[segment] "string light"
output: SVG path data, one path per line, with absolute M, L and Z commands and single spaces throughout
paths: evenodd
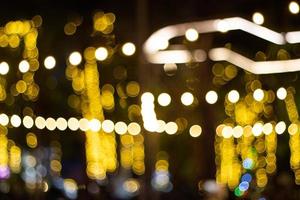
M 192 137 L 199 137 L 201 135 L 202 131 L 202 130 L 201 126 L 197 125 L 194 125 L 190 127 L 189 132 Z
M 23 60 L 19 63 L 19 67 L 18 65 L 19 69 L 19 71 L 23 73 L 25 73 L 29 70 L 30 66 L 28 62 L 29 61 Z
M 33 119 L 31 119 L 33 118 L 29 116 L 25 116 L 23 119 L 23 123 L 24 127 L 29 129 L 33 127 L 34 123 Z
M 121 122 L 117 122 L 115 125 L 115 132 L 120 135 L 122 135 L 126 133 L 127 131 L 127 126 L 125 122 L 119 121 Z
M 214 91 L 210 91 L 206 93 L 205 100 L 206 98 L 207 103 L 211 104 L 215 104 L 217 102 L 218 98 L 218 96 L 216 92 Z
M 286 129 L 286 125 L 285 122 L 281 121 L 277 123 L 275 127 L 275 132 L 280 135 L 284 133 Z
M 12 115 L 10 121 L 12 126 L 15 127 L 19 127 L 20 126 L 22 122 L 21 123 L 21 118 L 17 115 Z
M 253 98 L 257 101 L 262 101 L 264 98 L 264 91 L 261 89 L 256 89 L 253 94 Z
M 232 103 L 237 103 L 238 102 L 240 97 L 239 92 L 235 90 L 231 90 L 228 94 L 228 100 Z
M 282 87 L 277 90 L 276 94 L 278 98 L 278 99 L 283 100 L 286 98 L 287 94 L 287 92 L 285 88 Z
M 293 14 L 298 14 L 300 9 L 299 8 L 299 4 L 297 2 L 293 1 L 289 3 L 289 11 Z
M 253 22 L 259 25 L 262 25 L 264 22 L 264 17 L 261 13 L 257 12 L 255 12 L 252 17 Z
M 127 56 L 131 56 L 135 53 L 136 49 L 135 45 L 133 43 L 129 42 L 125 43 L 122 47 L 122 53 Z
M 95 56 L 98 61 L 104 61 L 108 56 L 108 52 L 106 48 L 104 47 L 101 47 L 97 48 L 95 52 Z
M 186 105 L 184 106 L 188 106 L 190 105 L 194 102 L 194 98 L 193 94 L 190 93 L 190 92 L 186 92 L 182 94 L 181 99 L 182 104 Z
M 6 75 L 9 71 L 9 67 L 8 63 L 5 62 L 1 62 L 0 65 L 0 74 L 2 75 Z
M 80 64 L 82 60 L 82 57 L 80 53 L 76 51 L 72 53 L 71 53 L 69 57 L 69 60 L 70 64 L 74 65 L 75 66 Z
M 158 97 L 158 103 L 162 106 L 168 106 L 171 102 L 171 98 L 169 94 L 165 93 L 161 93 Z
M 188 29 L 185 33 L 185 36 L 187 40 L 193 42 L 197 40 L 199 35 L 198 34 L 197 30 L 196 30 L 192 28 Z
M 53 69 L 55 67 L 56 63 L 56 61 L 54 57 L 53 56 L 49 56 L 47 57 L 46 57 L 44 61 L 44 65 L 46 69 Z

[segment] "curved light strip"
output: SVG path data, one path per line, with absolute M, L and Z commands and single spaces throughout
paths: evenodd
M 225 32 L 233 30 L 240 30 L 265 40 L 278 45 L 282 45 L 288 43 L 300 43 L 300 31 L 290 32 L 286 33 L 286 35 L 274 31 L 265 27 L 256 24 L 240 17 L 235 17 L 231 18 L 219 19 L 173 25 L 162 28 L 152 34 L 145 43 L 143 47 L 144 52 L 149 62 L 157 64 L 174 63 L 186 63 L 191 61 L 204 62 L 207 57 L 205 51 L 197 49 L 192 52 L 188 50 L 180 48 L 179 44 L 175 49 L 176 45 L 171 46 L 171 50 L 164 50 L 168 45 L 170 39 L 184 35 L 187 29 L 192 28 L 198 31 L 198 33 Z M 281 61 L 272 61 L 256 62 L 233 51 L 223 48 L 217 48 L 209 50 L 209 58 L 215 61 L 227 61 L 238 66 L 239 67 L 255 74 L 266 74 L 299 71 L 300 69 L 300 59 L 296 59 Z

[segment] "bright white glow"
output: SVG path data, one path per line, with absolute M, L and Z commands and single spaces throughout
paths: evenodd
M 298 14 L 299 12 L 299 4 L 297 2 L 293 1 L 289 3 L 289 11 L 293 14 Z
M 187 40 L 192 42 L 197 40 L 199 35 L 198 34 L 197 30 L 196 30 L 192 28 L 189 29 L 185 32 L 185 36 Z
M 139 124 L 135 122 L 131 122 L 128 126 L 128 133 L 132 135 L 136 135 L 140 134 L 141 130 L 141 128 Z
M 257 24 L 260 25 L 262 25 L 264 22 L 264 17 L 261 13 L 257 12 L 255 12 L 252 17 L 252 21 Z
M 98 48 L 97 48 L 95 52 L 95 56 L 98 61 L 104 61 L 108 56 L 108 50 L 104 47 L 100 47 Z
M 0 124 L 3 126 L 7 126 L 9 122 L 9 118 L 6 114 L 2 113 L 1 115 L 0 113 Z
M 23 73 L 26 73 L 28 70 L 29 72 L 30 66 L 27 60 L 23 60 L 19 63 L 19 67 L 18 65 L 19 69 L 19 71 Z
M 286 129 L 286 125 L 284 121 L 281 121 L 277 123 L 275 127 L 275 132 L 280 135 L 281 134 L 283 134 L 284 133 Z
M 73 117 L 69 118 L 68 122 L 68 126 L 70 130 L 74 131 L 78 130 L 79 127 L 79 123 L 78 119 L 77 119 Z
M 55 67 L 56 63 L 56 61 L 54 57 L 53 56 L 49 56 L 47 57 L 46 57 L 44 61 L 44 65 L 46 69 L 53 69 Z
M 261 89 L 256 89 L 253 94 L 253 98 L 257 101 L 262 101 L 264 98 L 264 91 Z
M 230 126 L 225 126 L 222 130 L 222 136 L 225 138 L 230 138 L 233 134 L 233 128 Z
M 285 88 L 282 87 L 278 89 L 276 93 L 278 99 L 283 100 L 286 98 L 287 94 L 287 92 Z
M 17 115 L 12 115 L 10 119 L 10 122 L 13 127 L 19 127 L 20 126 L 22 122 L 20 117 Z
M 194 102 L 194 98 L 193 94 L 190 93 L 190 92 L 186 92 L 182 94 L 181 99 L 182 104 L 186 105 L 184 106 L 188 106 L 190 105 Z
M 67 120 L 61 117 L 56 120 L 56 125 L 58 129 L 58 130 L 63 131 L 67 129 L 68 125 Z
M 192 137 L 199 137 L 201 135 L 202 131 L 202 130 L 201 126 L 197 125 L 194 125 L 190 127 L 189 132 Z
M 56 120 L 50 117 L 51 118 L 47 118 L 46 123 L 46 128 L 51 131 L 55 130 L 56 128 Z
M 256 122 L 252 128 L 252 132 L 255 137 L 256 135 L 256 137 L 261 135 L 263 130 L 263 124 L 259 122 L 257 122 L 257 124 Z
M 29 129 L 33 127 L 34 123 L 33 119 L 31 119 L 33 118 L 29 116 L 25 116 L 23 119 L 23 124 L 25 128 Z
M 171 98 L 169 94 L 165 93 L 161 93 L 158 97 L 158 103 L 162 106 L 168 106 L 171 102 Z
M 127 43 L 125 43 L 122 47 L 122 51 L 124 55 L 129 56 L 133 55 L 135 53 L 136 49 L 135 45 L 133 43 L 129 42 Z
M 242 127 L 238 125 L 239 126 L 235 126 L 233 129 L 233 137 L 236 138 L 240 138 L 243 134 L 243 128 Z
M 89 120 L 88 120 L 85 118 L 81 118 L 79 121 L 79 129 L 82 131 L 87 131 L 89 128 Z
M 232 103 L 237 103 L 239 100 L 240 96 L 238 91 L 236 90 L 231 90 L 228 94 L 228 100 Z
M 268 123 L 264 124 L 264 125 L 262 129 L 263 133 L 266 135 L 268 135 L 272 133 L 273 129 L 273 125 L 271 123 Z
M 35 126 L 39 129 L 44 129 L 46 125 L 46 122 L 44 118 L 40 116 L 38 116 L 35 120 Z
M 71 53 L 69 57 L 69 60 L 70 64 L 75 65 L 79 65 L 81 63 L 82 59 L 82 57 L 80 53 L 75 51 L 76 52 Z
M 2 75 L 6 75 L 9 71 L 9 67 L 8 63 L 5 62 L 1 62 L 0 65 L 0 74 Z
M 165 132 L 170 135 L 172 135 L 176 133 L 178 129 L 178 127 L 176 123 L 174 122 L 168 122 L 165 126 Z
M 158 123 L 157 127 L 156 132 L 161 133 L 163 133 L 165 130 L 165 125 L 166 125 L 165 121 L 161 120 L 157 120 L 157 125 Z
M 115 132 L 120 135 L 122 135 L 126 133 L 127 131 L 127 126 L 125 122 L 119 121 L 121 122 L 117 122 L 115 125 Z
M 154 101 L 154 97 L 152 93 L 148 92 L 146 92 L 142 94 L 141 99 L 142 102 L 153 102 Z
M 94 132 L 98 132 L 101 128 L 101 122 L 97 119 L 93 119 L 89 121 L 88 125 L 90 130 Z
M 218 96 L 216 92 L 214 91 L 209 91 L 209 93 L 208 91 L 205 97 L 205 98 L 207 102 L 207 103 L 211 104 L 215 104 L 217 102 L 218 98 Z
M 104 132 L 109 133 L 113 132 L 114 130 L 114 123 L 110 120 L 104 120 L 102 123 L 102 128 Z

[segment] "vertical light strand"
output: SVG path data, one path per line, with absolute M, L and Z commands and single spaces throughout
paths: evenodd
M 276 170 L 277 166 L 276 165 L 276 158 L 277 140 L 277 135 L 274 130 L 274 128 L 272 128 L 272 132 L 271 133 L 266 135 L 265 137 L 266 153 L 266 172 L 269 174 L 273 174 Z M 274 126 L 273 123 L 272 126 Z
M 8 140 L 6 136 L 7 132 L 7 131 L 6 127 L 1 126 L 0 129 L 0 164 L 0 179 L 5 179 L 9 178 L 10 174 L 10 172 L 8 164 L 9 160 L 8 155 Z
M 300 186 L 300 134 L 297 130 L 295 134 L 290 134 L 290 140 L 289 142 L 291 155 L 290 158 L 290 164 L 295 174 L 295 183 Z M 294 97 L 295 90 L 291 87 L 290 86 L 287 90 L 287 95 L 285 101 L 286 108 L 288 115 L 289 119 L 292 123 L 299 124 L 299 116 L 296 105 Z
M 90 178 L 102 180 L 106 177 L 106 172 L 109 171 L 111 172 L 115 170 L 117 165 L 116 160 L 116 145 L 114 133 L 105 134 L 102 130 L 96 131 L 87 130 L 86 133 L 86 145 L 87 167 L 87 173 Z M 99 85 L 99 74 L 95 57 L 95 48 L 87 48 L 85 51 L 85 57 L 84 55 L 86 61 L 84 70 L 85 88 L 88 105 L 87 110 L 83 110 L 83 117 L 90 119 L 94 118 L 104 122 L 103 108 L 101 102 L 101 97 Z

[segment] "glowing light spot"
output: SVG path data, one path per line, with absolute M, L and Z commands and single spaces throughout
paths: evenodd
M 263 124 L 259 122 L 258 122 L 256 123 L 255 123 L 252 129 L 252 132 L 255 137 L 256 135 L 256 137 L 261 135 L 263 130 Z
M 139 124 L 135 122 L 131 122 L 128 126 L 128 130 L 129 134 L 133 135 L 137 135 L 140 134 L 141 130 L 141 128 Z
M 252 159 L 250 158 L 246 158 L 243 162 L 243 167 L 246 169 L 252 169 L 254 167 L 254 163 Z
M 165 93 L 161 93 L 158 97 L 158 103 L 162 106 L 168 106 L 171 102 L 171 98 L 169 94 Z
M 56 125 L 59 130 L 62 131 L 66 130 L 68 126 L 67 120 L 61 117 L 56 120 Z
M 189 29 L 185 32 L 185 36 L 187 40 L 192 42 L 197 40 L 199 35 L 198 34 L 197 30 L 196 30 L 192 28 Z
M 278 89 L 276 93 L 278 99 L 283 100 L 286 98 L 287 94 L 287 92 L 285 88 L 282 87 Z
M 102 123 L 102 128 L 104 132 L 109 133 L 113 132 L 115 127 L 114 128 L 114 123 L 110 120 L 104 120 Z
M 257 101 L 262 101 L 264 98 L 264 91 L 261 89 L 256 89 L 253 94 L 253 98 Z
M 14 127 L 19 127 L 20 126 L 22 122 L 20 117 L 17 115 L 12 115 L 10 119 L 11 125 Z
M 87 131 L 89 128 L 89 121 L 85 118 L 81 118 L 79 121 L 79 129 L 82 131 Z
M 205 98 L 207 102 L 207 103 L 211 104 L 215 104 L 217 102 L 218 98 L 218 96 L 216 92 L 214 91 L 209 91 L 209 93 L 208 91 L 205 97 Z
M 230 138 L 233 134 L 233 128 L 230 126 L 225 126 L 222 130 L 222 136 L 225 138 Z
M 281 121 L 277 123 L 275 127 L 275 132 L 280 135 L 281 134 L 283 134 L 284 133 L 286 129 L 286 125 L 284 121 Z
M 47 118 L 46 123 L 46 128 L 51 131 L 55 130 L 56 126 L 56 120 L 50 117 L 51 118 Z
M 182 104 L 186 105 L 184 106 L 188 106 L 190 105 L 194 102 L 194 98 L 193 94 L 190 93 L 190 92 L 186 92 L 182 94 L 181 99 Z
M 136 49 L 135 45 L 133 43 L 127 42 L 129 43 L 125 43 L 122 47 L 122 51 L 124 55 L 129 56 L 133 55 L 135 53 Z
M 239 190 L 243 192 L 247 190 L 248 190 L 249 186 L 249 183 L 245 181 L 244 181 L 240 183 L 239 186 Z
M 299 129 L 297 124 L 293 123 L 289 125 L 291 126 L 288 127 L 288 133 L 291 135 L 295 135 L 297 133 Z
M 23 60 L 19 63 L 19 67 L 18 65 L 19 69 L 19 71 L 23 73 L 27 73 L 25 72 L 29 71 L 30 67 L 29 63 L 27 62 L 29 61 Z
M 3 126 L 7 126 L 9 122 L 9 118 L 6 114 L 2 113 L 1 115 L 0 113 L 0 124 Z
M 9 71 L 9 67 L 8 63 L 5 62 L 1 62 L 0 65 L 0 74 L 2 75 L 6 75 Z
M 122 135 L 126 133 L 127 131 L 127 126 L 125 122 L 119 121 L 121 122 L 117 122 L 115 125 L 115 132 L 120 135 Z
M 154 98 L 153 94 L 149 92 L 146 92 L 142 94 L 141 99 L 142 102 L 154 102 Z
M 73 117 L 71 118 L 69 118 L 68 122 L 68 126 L 70 130 L 74 131 L 78 130 L 79 126 L 79 122 L 78 119 L 77 119 Z
M 178 129 L 178 127 L 176 123 L 174 122 L 168 122 L 165 126 L 165 132 L 170 135 L 172 135 L 176 133 Z
M 108 56 L 108 52 L 106 48 L 104 47 L 101 47 L 97 48 L 95 52 L 95 56 L 98 61 L 104 61 Z
M 273 125 L 271 123 L 268 123 L 264 124 L 264 125 L 262 129 L 263 133 L 266 135 L 268 135 L 272 133 L 273 129 Z
M 165 131 L 165 127 L 166 123 L 162 120 L 157 120 L 157 127 L 156 132 L 161 133 L 163 133 Z
M 93 119 L 89 121 L 88 125 L 90 130 L 94 132 L 98 132 L 101 128 L 101 122 L 97 119 Z
M 35 120 L 35 126 L 39 129 L 44 129 L 46 125 L 46 122 L 44 118 L 40 116 L 38 116 Z
M 70 54 L 69 59 L 70 64 L 75 65 L 75 66 L 80 64 L 82 60 L 82 57 L 80 53 L 78 52 L 74 52 Z
M 264 22 L 264 17 L 261 13 L 257 12 L 255 12 L 252 17 L 253 22 L 259 25 L 262 25 Z
M 33 127 L 34 123 L 33 119 L 31 119 L 33 118 L 29 116 L 25 116 L 23 119 L 23 124 L 25 128 L 29 129 Z
M 298 14 L 300 9 L 299 6 L 299 4 L 297 2 L 293 1 L 289 3 L 289 11 L 293 14 Z
M 53 56 L 49 56 L 47 57 L 46 57 L 44 61 L 44 65 L 46 69 L 53 69 L 55 67 L 56 63 L 56 61 L 54 57 Z
M 202 131 L 202 130 L 201 126 L 197 125 L 194 125 L 190 127 L 189 132 L 192 137 L 199 137 L 201 135 Z
M 236 138 L 240 138 L 243 134 L 243 128 L 240 126 L 235 126 L 233 129 L 233 137 Z
M 237 103 L 239 100 L 240 96 L 238 91 L 236 90 L 231 90 L 228 94 L 228 100 L 232 103 Z

